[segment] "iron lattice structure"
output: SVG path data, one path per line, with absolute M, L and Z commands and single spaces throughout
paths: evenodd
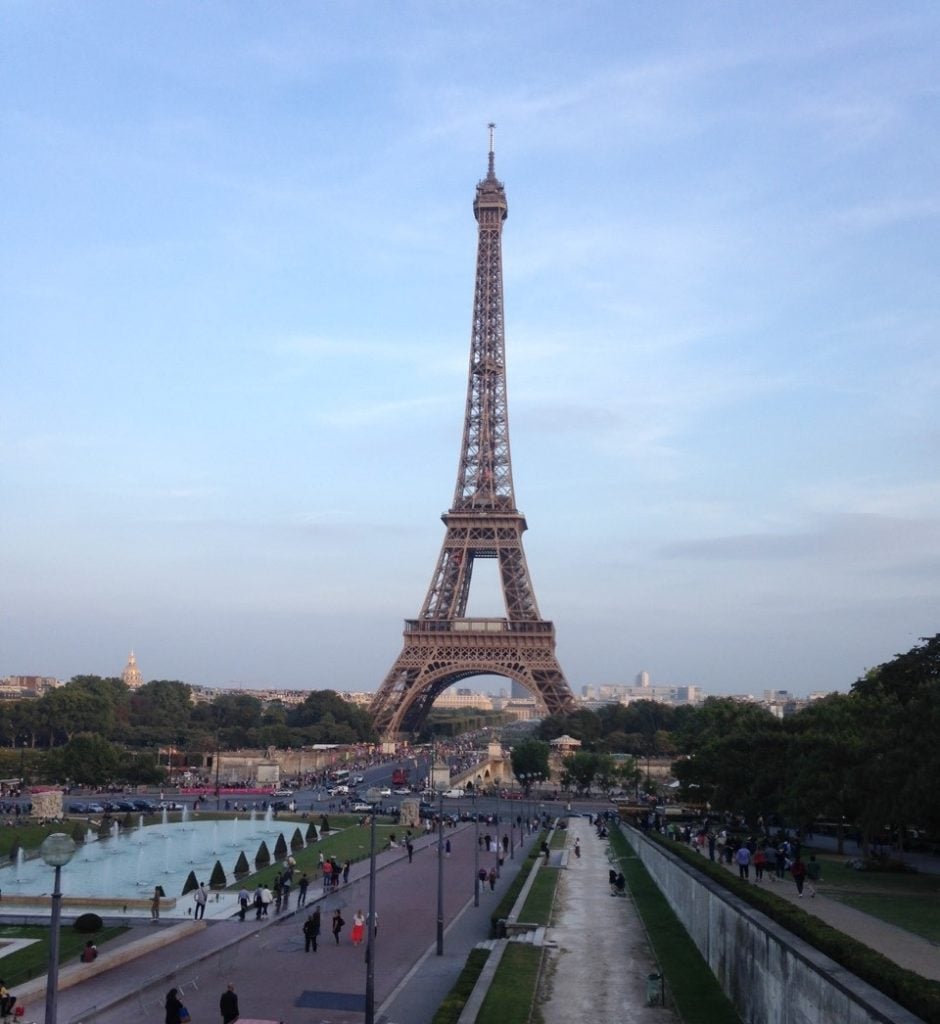
M 377 730 L 386 737 L 418 730 L 437 696 L 454 683 L 474 675 L 495 674 L 519 682 L 537 698 L 549 714 L 571 710 L 575 701 L 556 657 L 554 625 L 540 616 L 522 544 L 527 521 L 516 508 L 511 467 L 507 402 L 501 236 L 508 209 L 504 186 L 495 176 L 493 130 L 491 125 L 488 174 L 477 186 L 473 209 L 479 228 L 468 385 L 463 438 L 452 508 L 442 516 L 447 532 L 419 618 L 405 621 L 403 649 L 372 702 L 371 711 Z M 477 558 L 497 558 L 506 618 L 467 618 L 466 613 L 474 563 Z

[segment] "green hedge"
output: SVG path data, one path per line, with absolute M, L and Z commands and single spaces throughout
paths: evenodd
M 901 967 L 881 954 L 769 891 L 750 885 L 737 878 L 718 863 L 711 861 L 684 844 L 666 839 L 657 833 L 644 833 L 648 838 L 760 911 L 795 935 L 807 942 L 858 977 L 930 1024 L 940 1024 L 940 982 L 924 978 L 914 972 Z

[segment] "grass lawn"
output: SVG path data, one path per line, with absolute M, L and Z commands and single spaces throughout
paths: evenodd
M 551 868 L 542 868 L 537 873 L 519 917 L 520 922 L 544 925 L 549 924 L 559 872 Z
M 924 873 L 905 873 L 856 870 L 848 866 L 846 857 L 824 857 L 817 855 L 822 867 L 822 877 L 819 886 L 821 892 L 858 910 L 940 945 L 940 916 L 937 912 L 937 899 L 940 895 L 940 876 Z
M 326 858 L 334 856 L 341 865 L 347 860 L 354 862 L 368 857 L 370 850 L 370 826 L 358 824 L 358 818 L 349 815 L 330 817 L 330 828 L 340 830 L 294 853 L 296 863 L 294 887 L 301 874 L 306 871 L 313 884 L 319 884 L 320 874 L 318 867 L 320 852 Z M 272 858 L 271 865 L 230 884 L 229 888 L 240 889 L 243 884 L 250 890 L 260 883 L 271 884 L 283 865 L 274 863 Z M 376 823 L 376 852 L 387 848 L 392 833 L 400 840 L 406 831 L 396 823 Z M 282 818 L 284 836 L 288 843 L 297 826 L 305 834 L 308 822 L 305 820 Z M 253 864 L 256 851 L 245 850 L 249 863 Z M 273 845 L 268 844 L 269 853 L 274 856 Z
M 620 830 L 614 827 L 610 832 L 612 850 L 617 857 L 635 904 L 645 926 L 657 960 L 666 980 L 667 992 L 682 1021 L 697 1024 L 739 1024 L 740 1019 L 729 999 L 725 996 L 702 956 L 640 860 L 633 852 Z
M 477 1017 L 476 1024 L 504 1024 L 527 1021 L 539 1024 L 543 1021 L 542 1015 L 532 1006 L 537 985 L 541 960 L 541 948 L 529 944 L 509 943 L 493 979 L 492 984 Z
M 42 926 L 0 926 L 0 941 L 12 939 L 34 939 L 39 941 L 2 958 L 2 976 L 7 987 L 12 989 L 30 979 L 43 974 L 48 970 L 50 928 Z M 127 931 L 126 926 L 105 928 L 94 934 L 80 933 L 69 927 L 64 927 L 60 930 L 59 963 L 77 962 L 87 940 L 91 938 L 99 948 L 99 956 L 106 951 L 101 948 L 107 941 Z

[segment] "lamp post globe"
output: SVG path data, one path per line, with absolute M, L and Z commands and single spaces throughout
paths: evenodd
M 62 833 L 53 833 L 46 837 L 40 845 L 40 854 L 44 862 L 51 867 L 60 868 L 69 863 L 76 851 L 76 845 L 74 841 L 69 835 Z

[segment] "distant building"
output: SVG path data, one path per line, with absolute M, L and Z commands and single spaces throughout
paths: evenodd
M 136 662 L 135 654 L 133 650 L 130 653 L 128 661 L 121 675 L 123 682 L 132 690 L 140 688 L 143 684 L 143 679 Z
M 0 698 L 11 699 L 36 698 L 63 684 L 57 679 L 52 677 L 44 677 L 33 675 L 11 675 L 0 680 Z

